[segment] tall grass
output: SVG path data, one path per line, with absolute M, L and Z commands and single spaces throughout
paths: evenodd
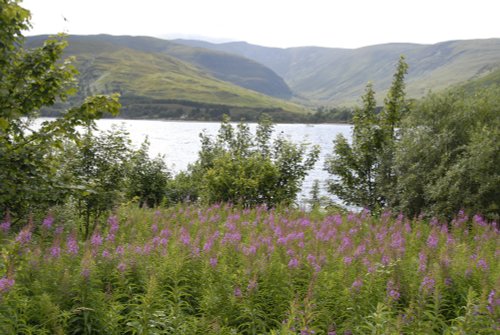
M 269 210 L 264 207 L 243 211 L 226 204 L 204 208 L 185 205 L 156 211 L 122 207 L 86 241 L 81 240 L 78 232 L 60 218 L 47 217 L 43 222 L 30 222 L 19 232 L 12 232 L 6 220 L 0 226 L 2 258 L 0 262 L 0 334 L 424 334 L 497 334 L 500 330 L 500 242 L 498 225 L 476 216 L 470 219 L 461 213 L 449 224 L 385 215 L 375 218 L 366 213 L 342 215 L 310 214 L 293 209 Z

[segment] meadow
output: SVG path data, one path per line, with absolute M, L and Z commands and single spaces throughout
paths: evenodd
M 77 222 L 51 212 L 42 220 L 33 219 L 17 232 L 8 218 L 0 224 L 0 334 L 338 334 L 498 334 L 500 326 L 500 244 L 498 224 L 460 213 L 449 223 L 385 214 L 375 217 L 368 213 L 330 214 L 292 209 L 269 209 L 263 206 L 253 209 L 242 209 L 226 204 L 205 207 L 183 204 L 176 207 L 156 210 L 121 206 L 85 241 L 81 236 Z

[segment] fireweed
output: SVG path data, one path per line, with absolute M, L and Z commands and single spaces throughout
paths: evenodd
M 75 230 L 61 230 L 60 234 L 48 233 L 55 219 L 50 215 L 38 226 L 31 223 L 14 233 L 3 220 L 1 228 L 3 256 L 0 265 L 0 328 L 0 333 L 22 333 L 21 325 L 42 329 L 47 333 L 70 333 L 85 327 L 97 333 L 134 333 L 141 324 L 158 333 L 199 334 L 259 333 L 363 334 L 375 315 L 386 319 L 377 321 L 384 333 L 415 333 L 438 334 L 455 331 L 469 333 L 494 332 L 500 321 L 498 290 L 500 282 L 500 235 L 497 222 L 488 222 L 478 215 L 469 218 L 462 212 L 449 225 L 433 220 L 394 218 L 387 212 L 377 219 L 368 213 L 340 215 L 312 214 L 292 209 L 279 210 L 262 207 L 240 210 L 226 203 L 205 208 L 186 205 L 157 211 L 124 207 L 119 209 L 84 242 Z M 471 309 L 477 316 L 472 331 L 460 322 Z

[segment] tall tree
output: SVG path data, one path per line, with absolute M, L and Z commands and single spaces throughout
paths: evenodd
M 33 122 L 42 107 L 52 105 L 59 100 L 64 100 L 76 91 L 74 78 L 76 71 L 69 61 L 61 61 L 61 56 L 66 44 L 62 36 L 47 40 L 42 47 L 27 51 L 23 46 L 24 39 L 22 32 L 30 27 L 30 12 L 19 5 L 18 0 L 0 0 L 0 179 L 0 217 L 8 211 L 15 215 L 22 215 L 37 208 L 56 202 L 60 195 L 64 193 L 65 187 L 57 177 L 58 163 L 54 158 L 57 150 L 61 150 L 63 141 L 78 141 L 80 137 L 77 126 L 93 127 L 95 119 L 100 117 L 106 112 L 117 115 L 120 106 L 117 96 L 96 96 L 86 99 L 82 105 L 69 109 L 57 120 L 43 122 L 36 130 L 33 126 Z
M 365 94 L 362 98 L 363 106 L 355 110 L 353 117 L 353 135 L 351 144 L 340 134 L 334 141 L 333 154 L 326 160 L 325 169 L 335 177 L 329 181 L 329 191 L 348 204 L 375 210 L 387 205 L 387 193 L 394 181 L 395 176 L 393 172 L 392 164 L 394 153 L 394 144 L 397 138 L 396 130 L 404 113 L 408 107 L 405 97 L 404 86 L 404 79 L 408 67 L 402 56 L 397 66 L 393 81 L 388 93 L 383 110 L 377 115 L 375 95 L 371 82 L 367 85 Z

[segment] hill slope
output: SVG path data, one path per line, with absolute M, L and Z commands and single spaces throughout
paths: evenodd
M 80 72 L 79 82 L 82 95 L 117 92 L 122 94 L 125 116 L 151 116 L 151 110 L 171 109 L 170 116 L 178 119 L 179 109 L 185 109 L 191 112 L 195 109 L 205 109 L 206 113 L 219 114 L 234 109 L 252 112 L 265 110 L 269 112 L 280 111 L 295 113 L 304 113 L 305 109 L 297 105 L 250 90 L 219 79 L 203 69 L 173 56 L 165 50 L 178 48 L 172 43 L 158 39 L 117 37 L 100 35 L 96 37 L 88 36 L 68 36 L 69 45 L 64 55 L 76 57 L 76 65 Z M 28 39 L 27 47 L 39 45 L 47 36 L 37 36 Z M 257 64 L 253 61 L 246 61 L 242 57 L 229 55 L 230 57 L 242 59 L 247 63 Z M 210 119 L 215 115 L 207 115 L 206 118 Z M 181 46 L 181 50 L 191 48 Z M 208 54 L 215 54 L 209 50 Z M 255 68 L 264 68 L 259 65 Z
M 185 40 L 176 40 L 176 43 L 234 53 L 252 59 L 265 65 L 284 78 L 293 91 L 298 95 L 318 103 L 349 104 L 355 102 L 363 94 L 366 83 L 372 81 L 380 99 L 384 95 L 391 82 L 395 65 L 400 55 L 405 55 L 410 68 L 407 79 L 407 87 L 409 96 L 417 98 L 423 95 L 429 90 L 439 90 L 472 79 L 480 77 L 500 66 L 500 39 L 450 41 L 430 45 L 408 44 L 384 44 L 355 49 L 343 49 L 312 47 L 303 47 L 286 49 L 261 47 L 242 42 L 215 44 L 205 42 Z
M 91 44 L 104 43 L 111 47 L 123 47 L 143 52 L 157 54 L 166 54 L 187 62 L 208 73 L 218 79 L 271 96 L 283 99 L 288 99 L 292 97 L 292 92 L 283 79 L 270 69 L 250 59 L 234 54 L 183 45 L 160 39 L 148 37 L 95 35 L 93 36 L 69 36 L 68 39 L 72 48 L 76 44 Z

